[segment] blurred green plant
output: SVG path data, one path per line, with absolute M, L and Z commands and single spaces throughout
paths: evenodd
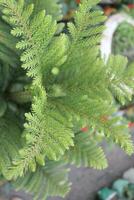
M 129 60 L 132 61 L 134 60 L 134 27 L 128 23 L 126 22 L 124 22 L 120 24 L 116 31 L 114 35 L 113 42 L 113 47 L 112 45 L 113 53 L 116 54 L 121 54 L 128 57 Z

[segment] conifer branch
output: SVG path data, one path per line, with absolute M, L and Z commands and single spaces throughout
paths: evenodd
M 36 182 L 36 178 L 38 178 L 37 183 L 39 189 L 43 181 L 45 188 L 45 193 L 55 195 L 59 193 L 62 197 L 68 190 L 68 184 L 66 180 L 66 170 L 60 171 L 59 165 L 62 160 L 79 166 L 83 165 L 89 167 L 100 169 L 107 167 L 107 161 L 104 153 L 102 149 L 99 145 L 100 140 L 98 138 L 110 140 L 120 146 L 124 151 L 130 155 L 134 152 L 133 144 L 130 137 L 126 131 L 126 127 L 120 124 L 121 119 L 112 117 L 116 110 L 115 101 L 114 97 L 123 104 L 128 99 L 132 99 L 133 89 L 133 80 L 134 74 L 133 65 L 128 65 L 126 59 L 120 56 L 112 56 L 106 64 L 100 57 L 99 46 L 101 35 L 104 28 L 104 24 L 105 18 L 101 11 L 93 11 L 93 8 L 100 0 L 83 0 L 75 14 L 74 23 L 68 23 L 68 30 L 69 34 L 63 34 L 55 35 L 58 27 L 56 19 L 61 15 L 47 15 L 49 8 L 45 13 L 44 9 L 47 5 L 46 0 L 41 9 L 41 0 L 37 1 L 27 0 L 0 0 L 0 8 L 4 14 L 3 18 L 9 23 L 12 28 L 11 32 L 17 39 L 13 40 L 14 45 L 17 41 L 15 52 L 19 56 L 21 53 L 20 59 L 22 63 L 22 70 L 25 70 L 28 77 L 31 80 L 29 88 L 31 103 L 31 112 L 25 114 L 25 120 L 23 132 L 23 145 L 14 145 L 13 151 L 10 155 L 10 162 L 6 159 L 8 166 L 3 161 L 2 154 L 2 166 L 6 166 L 6 171 L 1 167 L 3 175 L 10 179 L 15 179 L 26 174 L 27 176 L 22 183 L 21 187 L 27 188 L 30 192 L 33 188 L 37 199 L 46 198 L 47 195 L 41 190 L 41 196 L 37 197 L 37 190 L 33 186 Z M 9 44 L 9 49 L 2 48 L 1 58 L 7 50 L 8 54 L 3 59 L 3 66 L 7 66 L 17 64 L 17 59 L 11 59 L 11 65 L 9 57 L 13 54 L 9 53 L 13 46 Z M 87 124 L 94 132 L 75 134 L 75 123 Z M 11 98 L 15 101 L 25 102 L 29 94 L 24 97 L 18 94 L 12 93 Z M 21 126 L 24 120 L 20 116 Z M 19 133 L 19 129 L 15 128 L 16 134 Z M 56 188 L 55 180 L 59 183 Z M 4 126 L 4 130 L 7 136 L 7 131 Z M 36 3 L 35 6 L 28 3 Z M 28 178 L 32 176 L 30 183 Z M 44 165 L 44 168 L 37 165 Z M 59 6 L 54 7 L 59 10 Z M 23 90 L 24 94 L 28 90 Z M 4 158 L 8 155 L 4 153 Z M 55 175 L 56 179 L 52 179 Z M 56 1 L 53 1 L 54 6 Z M 65 177 L 65 182 L 62 181 Z M 9 147 L 11 148 L 9 140 Z M 98 137 L 93 133 L 95 132 Z

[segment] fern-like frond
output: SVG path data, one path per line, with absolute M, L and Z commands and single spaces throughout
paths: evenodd
M 80 46 L 85 47 L 85 48 L 90 45 L 97 44 L 97 42 L 100 42 L 100 40 L 97 40 L 97 34 L 100 38 L 100 35 L 102 32 L 104 28 L 104 26 L 100 26 L 101 25 L 99 24 L 104 22 L 105 18 L 100 11 L 94 11 L 90 10 L 98 3 L 99 3 L 99 0 L 93 0 L 95 1 L 89 0 L 83 0 L 78 9 L 78 11 L 76 11 L 76 13 L 74 17 L 75 22 L 75 26 L 73 23 L 69 23 L 68 25 L 70 33 L 71 38 L 74 43 L 75 47 L 76 45 Z M 76 43 L 78 41 L 81 43 Z M 96 25 L 100 25 L 98 26 Z
M 43 84 L 44 73 L 44 69 L 47 67 L 53 71 L 53 67 L 57 68 L 56 67 L 64 62 L 66 58 L 65 53 L 66 49 L 64 45 L 66 44 L 66 38 L 64 35 L 54 38 L 54 35 L 57 28 L 56 23 L 51 16 L 45 15 L 44 11 L 39 12 L 39 13 L 32 16 L 33 12 L 33 4 L 26 6 L 23 0 L 18 1 L 20 2 L 5 0 L 7 1 L 1 1 L 4 7 L 3 12 L 5 15 L 9 17 L 9 21 L 13 27 L 12 34 L 17 37 L 22 38 L 21 42 L 18 42 L 16 47 L 22 51 L 21 61 L 23 62 L 22 67 L 27 70 L 27 76 L 34 78 L 33 84 L 33 88 L 34 92 L 33 96 L 32 113 L 26 114 L 26 118 L 27 122 L 25 125 L 25 135 L 27 142 L 23 149 L 20 152 L 20 157 L 14 161 L 14 166 L 11 170 L 9 174 L 15 177 L 24 173 L 30 167 L 34 171 L 36 167 L 36 160 L 40 157 L 46 156 L 50 159 L 57 160 L 64 152 L 68 147 L 74 143 L 72 139 L 73 135 L 71 128 L 66 126 L 66 119 L 53 107 L 48 105 L 46 95 L 45 88 Z
M 93 59 L 92 57 L 91 63 L 94 59 L 94 56 L 98 54 L 98 49 L 97 47 L 100 42 L 101 35 L 104 28 L 103 22 L 105 21 L 105 18 L 101 11 L 93 11 L 90 9 L 100 1 L 98 0 L 93 1 L 91 0 L 83 0 L 79 7 L 78 12 L 77 10 L 74 19 L 75 23 L 68 23 L 68 28 L 70 35 L 70 45 L 68 53 L 68 58 L 66 62 L 63 67 L 63 70 L 67 68 L 69 68 L 67 73 L 72 73 L 68 71 L 71 70 L 71 66 L 73 65 L 73 70 L 77 72 L 78 71 L 80 66 L 86 64 L 87 64 L 87 60 L 90 64 L 90 59 L 87 59 L 87 54 L 90 55 L 90 48 L 92 48 L 92 53 Z M 84 57 L 85 55 L 85 62 L 83 61 Z
M 70 34 L 68 45 L 67 57 L 64 63 L 59 68 L 59 74 L 52 79 L 51 80 L 51 85 L 47 86 L 47 83 L 45 84 L 48 88 L 48 93 L 58 89 L 61 91 L 59 97 L 61 98 L 58 98 L 52 95 L 48 96 L 48 100 L 52 101 L 62 112 L 68 112 L 73 115 L 74 114 L 84 117 L 89 118 L 94 120 L 97 117 L 92 115 L 97 115 L 99 116 L 107 113 L 104 113 L 112 110 L 109 103 L 109 98 L 111 102 L 112 97 L 110 93 L 106 87 L 106 78 L 104 68 L 104 64 L 102 60 L 98 58 L 99 52 L 98 43 L 100 39 L 100 36 L 104 27 L 101 22 L 104 22 L 105 18 L 100 11 L 92 11 L 91 8 L 99 1 L 84 0 L 76 13 L 75 18 L 75 23 L 69 23 L 68 27 Z
M 133 65 L 129 66 L 128 67 L 128 63 L 127 58 L 120 56 L 111 56 L 109 59 L 109 60 L 106 67 L 109 85 L 109 87 L 114 96 L 118 99 L 118 101 L 122 103 L 123 105 L 126 101 L 127 100 L 131 100 L 134 90 L 133 91 L 134 87 L 133 85 L 134 77 L 134 72 Z
M 127 124 L 122 123 L 120 118 L 116 117 L 112 118 L 111 119 L 98 122 L 98 126 L 97 129 L 102 135 L 103 133 L 104 138 L 107 138 L 109 142 L 110 141 L 111 141 L 119 146 L 129 155 L 133 154 L 134 150 L 134 147 L 132 139 L 130 133 L 128 131 Z
M 93 135 L 90 135 L 95 133 L 83 133 L 83 132 L 76 135 L 74 141 L 74 147 L 72 147 L 66 152 L 64 156 L 66 161 L 69 163 L 74 164 L 79 167 L 83 166 L 87 167 L 91 167 L 95 169 L 103 169 L 107 167 L 107 160 L 103 151 L 101 147 L 98 146 L 96 141 L 93 139 Z
M 14 161 L 14 166 L 12 166 L 8 173 L 9 177 L 9 178 L 13 176 L 15 179 L 18 175 L 21 176 L 30 168 L 33 171 L 37 170 L 36 169 L 36 161 L 40 164 L 45 165 L 44 159 L 47 157 L 51 160 L 57 160 L 59 159 L 61 155 L 63 155 L 66 149 L 73 145 L 73 134 L 71 125 L 69 128 L 69 123 L 66 122 L 66 118 L 63 117 L 55 108 L 51 107 L 47 107 L 46 102 L 46 95 L 42 88 L 38 88 L 37 90 L 38 96 L 34 97 L 34 102 L 32 106 L 32 113 L 30 113 L 26 114 L 26 119 L 28 122 L 24 125 L 25 127 L 24 135 L 26 138 L 26 144 L 20 151 L 20 156 L 15 160 Z
M 13 183 L 14 187 L 18 190 L 24 190 L 32 194 L 34 200 L 41 200 L 39 199 L 45 200 L 49 196 L 58 196 L 65 197 L 65 195 L 69 192 L 70 188 L 70 184 L 68 181 L 68 173 L 69 169 L 66 168 L 63 162 L 59 161 L 57 162 L 47 161 L 46 166 L 44 167 L 38 167 L 35 173 L 27 173 L 25 177 L 17 179 L 17 181 Z
M 30 18 L 33 12 L 34 7 L 33 4 L 26 6 L 23 0 L 18 1 L 20 2 L 6 0 L 1 3 L 4 7 L 3 12 L 6 16 L 3 18 L 8 18 L 13 27 L 12 34 L 17 37 L 21 37 L 23 39 L 22 40 L 18 42 L 16 47 L 24 52 L 21 57 L 21 61 L 23 62 L 22 68 L 27 69 L 27 75 L 31 77 L 40 78 L 41 76 L 42 62 L 42 58 L 45 54 L 45 50 L 51 41 L 56 30 L 56 22 L 54 21 L 53 20 L 51 16 L 46 16 L 44 11 L 40 12 L 31 19 Z

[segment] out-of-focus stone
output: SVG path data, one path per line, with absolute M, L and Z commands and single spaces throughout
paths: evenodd
M 123 197 L 124 193 L 124 189 L 128 186 L 129 182 L 127 180 L 121 179 L 117 179 L 119 180 L 116 180 L 113 184 L 112 188 L 117 191 L 117 192 L 119 196 L 119 197 Z
M 134 168 L 130 168 L 130 169 L 126 171 L 123 175 L 123 178 L 127 180 L 131 183 L 134 183 Z

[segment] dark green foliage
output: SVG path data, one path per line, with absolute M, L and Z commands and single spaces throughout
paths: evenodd
M 47 196 L 55 196 L 60 195 L 61 197 L 65 197 L 65 196 L 70 189 L 70 184 L 68 181 L 68 173 L 69 169 L 66 168 L 64 163 L 60 161 L 61 162 L 57 162 L 47 161 L 45 167 L 38 167 L 35 173 L 28 173 L 24 178 L 20 178 L 15 182 L 13 182 L 14 187 L 18 190 L 22 189 L 32 194 L 33 194 L 34 199 L 40 199 L 45 200 Z
M 33 3 L 35 8 L 34 11 L 34 12 L 38 13 L 39 11 L 46 10 L 47 14 L 48 14 L 52 15 L 55 20 L 60 20 L 62 17 L 62 5 L 60 4 L 60 0 L 44 0 L 46 1 L 38 0 L 26 0 L 27 4 Z
M 122 0 L 123 3 L 132 4 L 134 3 L 134 0 Z
M 6 175 L 6 169 L 11 165 L 12 159 L 18 156 L 19 154 L 19 149 L 21 148 L 22 144 L 20 136 L 21 136 L 21 128 L 20 128 L 18 120 L 13 116 L 11 114 L 7 113 L 5 117 L 1 118 L 0 119 L 0 130 L 1 134 L 0 145 L 1 148 L 0 153 L 0 171 L 2 175 Z

